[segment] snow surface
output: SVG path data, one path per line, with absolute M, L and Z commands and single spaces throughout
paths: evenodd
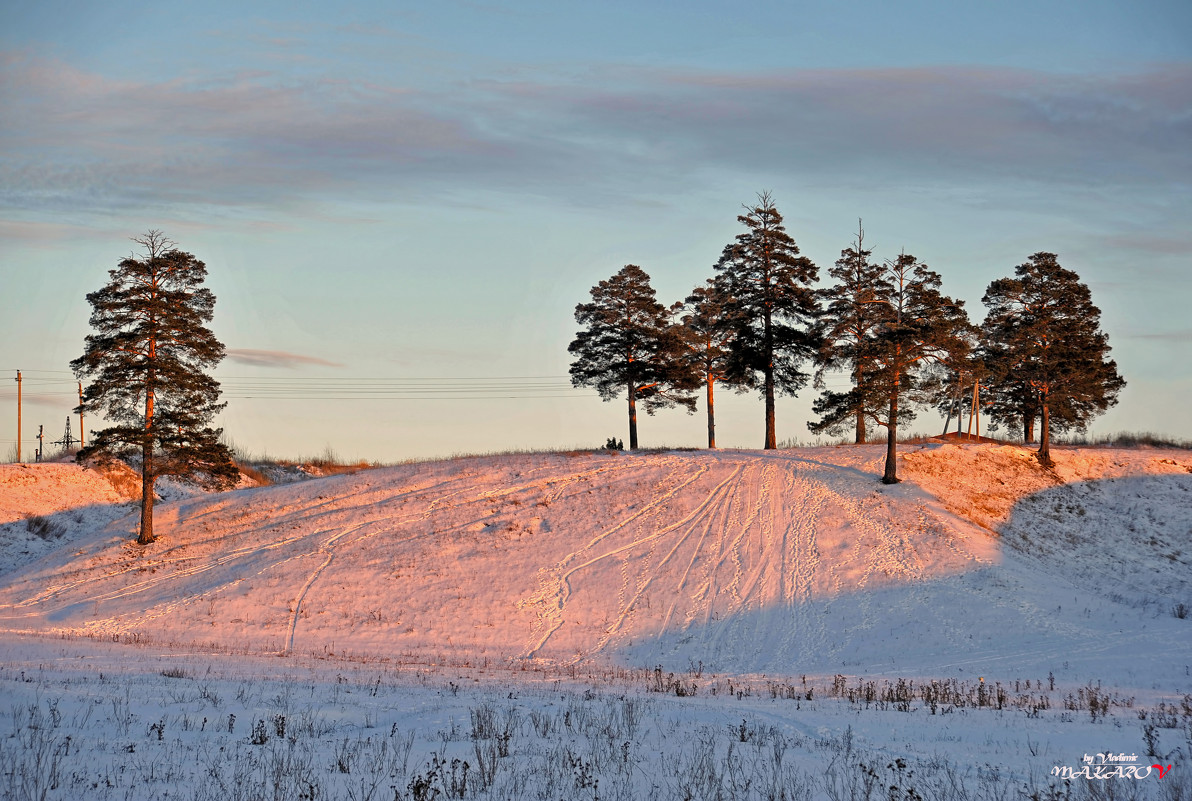
M 0 659 L 9 679 L 62 648 L 44 682 L 68 682 L 73 659 L 124 662 L 114 641 L 133 644 L 194 671 L 243 663 L 252 676 L 273 680 L 303 664 L 380 665 L 387 683 L 403 671 L 436 678 L 391 708 L 418 707 L 455 671 L 492 671 L 523 693 L 553 677 L 638 668 L 633 687 L 656 666 L 706 688 L 699 701 L 671 699 L 690 732 L 742 713 L 705 697 L 709 675 L 763 692 L 769 681 L 808 682 L 822 695 L 843 675 L 846 683 L 945 680 L 967 686 L 1048 686 L 1050 710 L 1025 742 L 1016 735 L 1033 702 L 962 724 L 922 713 L 899 721 L 855 718 L 843 701 L 809 702 L 817 728 L 794 722 L 788 707 L 763 714 L 808 743 L 840 738 L 846 728 L 879 757 L 927 759 L 938 750 L 948 765 L 976 765 L 980 746 L 1023 762 L 1004 768 L 1016 778 L 1108 748 L 1144 753 L 1135 705 L 1175 704 L 1192 689 L 1192 622 L 1173 613 L 1179 604 L 1192 605 L 1192 458 L 1182 451 L 1057 448 L 1055 471 L 1043 471 L 1025 449 L 993 445 L 927 445 L 903 453 L 899 486 L 878 484 L 884 446 L 770 451 L 530 454 L 466 458 L 162 502 L 156 509 L 157 544 L 135 547 L 136 508 L 105 495 L 101 481 L 51 465 L 0 468 L 1 526 Z M 1098 687 L 1116 700 L 1113 727 L 1099 744 L 1077 720 L 1057 718 L 1063 697 Z M 26 514 L 44 515 L 58 535 L 45 540 L 23 522 Z M 427 733 L 443 723 L 400 715 L 393 725 Z M 327 667 L 311 680 L 313 706 L 326 694 Z M 630 781 L 632 793 L 649 794 L 650 784 Z M 251 655 L 286 655 L 279 663 Z M 143 667 L 116 671 L 144 677 Z

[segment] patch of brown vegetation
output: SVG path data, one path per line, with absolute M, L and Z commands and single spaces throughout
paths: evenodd
M 993 531 L 1008 519 L 1015 506 L 1022 498 L 1061 484 L 1115 477 L 1181 472 L 1192 469 L 1187 460 L 1178 460 L 1145 448 L 1122 449 L 1052 448 L 1054 467 L 1050 469 L 1040 466 L 1033 448 L 996 443 L 932 445 L 901 455 L 906 476 L 934 495 L 953 513 Z
M 119 495 L 127 501 L 140 501 L 142 496 L 142 479 L 140 474 L 131 467 L 123 462 L 115 460 L 85 465 L 88 469 L 92 469 L 102 475 Z

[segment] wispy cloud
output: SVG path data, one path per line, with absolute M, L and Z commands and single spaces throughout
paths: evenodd
M 0 73 L 0 102 L 7 108 L 0 129 L 7 156 L 0 165 L 0 202 L 23 208 L 108 206 L 264 204 L 372 183 L 374 177 L 423 174 L 486 163 L 495 156 L 492 144 L 470 133 L 460 120 L 418 107 L 413 95 L 398 88 L 350 84 L 324 79 L 289 81 L 261 72 L 157 83 L 120 82 L 80 71 L 64 63 L 9 56 Z
M 1192 254 L 1192 233 L 1179 232 L 1174 235 L 1168 235 L 1156 233 L 1117 234 L 1104 237 L 1102 241 L 1106 247 L 1162 255 L 1181 255 Z
M 226 349 L 226 355 L 229 360 L 241 364 L 260 367 L 291 369 L 307 365 L 334 367 L 343 367 L 343 364 L 311 356 L 281 351 L 250 349 Z
M 515 86 L 504 90 L 512 100 L 542 110 L 548 130 L 605 143 L 629 160 L 726 165 L 753 171 L 780 170 L 839 175 L 848 179 L 959 180 L 995 176 L 1081 184 L 1162 183 L 1192 177 L 1192 158 L 1186 146 L 1192 132 L 1192 65 L 1173 65 L 1138 74 L 1069 76 L 1001 69 L 910 69 L 803 71 L 772 75 L 673 73 L 645 76 L 614 89 L 565 86 Z
M 689 186 L 727 170 L 754 175 L 790 174 L 852 186 L 945 184 L 956 188 L 1009 180 L 1109 192 L 1118 187 L 1187 185 L 1192 176 L 1192 64 L 1174 64 L 1134 74 L 1067 75 L 992 68 L 946 68 L 796 71 L 774 74 L 605 70 L 580 80 L 538 73 L 514 82 L 479 81 L 443 91 L 316 77 L 293 79 L 261 71 L 142 83 L 112 80 L 63 63 L 10 52 L 0 60 L 0 140 L 7 155 L 0 163 L 0 204 L 25 209 L 246 205 L 291 206 L 327 197 L 420 198 L 429 193 L 500 189 L 558 198 L 607 194 L 647 196 L 653 190 Z
M 1156 341 L 1170 343 L 1188 343 L 1192 342 L 1192 329 L 1156 333 L 1134 334 L 1130 338 Z

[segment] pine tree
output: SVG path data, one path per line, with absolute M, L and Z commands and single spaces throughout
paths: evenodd
M 575 319 L 583 327 L 567 349 L 576 357 L 570 368 L 572 385 L 594 387 L 606 402 L 626 391 L 628 403 L 630 449 L 638 449 L 637 406 L 639 401 L 649 415 L 658 409 L 681 404 L 691 413 L 695 408 L 695 398 L 689 393 L 698 386 L 698 378 L 684 363 L 685 340 L 665 307 L 658 303 L 648 275 L 637 265 L 627 265 L 619 272 L 591 289 L 592 303 L 576 305 Z
M 692 370 L 704 379 L 706 390 L 708 449 L 715 449 L 714 385 L 725 381 L 733 336 L 732 299 L 721 284 L 710 278 L 704 286 L 697 287 L 682 304 L 676 304 L 675 311 L 683 314 L 682 322 L 688 348 L 686 360 Z
M 154 542 L 153 519 L 154 488 L 157 477 L 169 475 L 191 480 L 209 489 L 233 486 L 239 475 L 228 450 L 219 440 L 221 430 L 209 426 L 224 404 L 218 403 L 219 384 L 206 373 L 221 361 L 225 348 L 205 325 L 211 321 L 216 297 L 202 285 L 207 272 L 204 263 L 181 251 L 158 230 L 132 240 L 144 248 L 144 256 L 130 256 L 109 272 L 109 284 L 86 297 L 93 310 L 89 322 L 95 332 L 85 338 L 85 353 L 70 364 L 77 377 L 88 381 L 80 408 L 88 415 L 99 415 L 115 424 L 91 434 L 91 444 L 78 453 L 79 460 L 95 457 L 103 461 L 140 453 L 142 480 L 141 522 L 138 543 Z
M 732 302 L 732 318 L 735 324 L 726 376 L 732 382 L 751 388 L 760 388 L 765 402 L 765 449 L 776 449 L 775 394 L 795 395 L 811 377 L 799 368 L 817 353 L 820 343 L 813 327 L 820 308 L 812 284 L 817 280 L 817 269 L 813 262 L 801 255 L 796 243 L 785 231 L 782 217 L 768 193 L 758 195 L 758 203 L 737 219 L 748 229 L 726 247 L 715 267 Z
M 988 315 L 982 329 L 980 355 L 989 372 L 987 379 L 982 385 L 984 389 L 983 397 L 988 404 L 988 413 L 995 426 L 1004 425 L 1015 431 L 1021 430 L 1024 444 L 1035 441 L 1034 428 L 1040 413 L 1039 393 L 1021 371 L 1017 354 L 1009 347 L 1006 337 L 1011 334 L 1011 330 L 999 331 L 998 328 L 1005 325 L 1014 326 L 1013 317 L 1003 317 L 999 315 Z
M 871 413 L 875 422 L 887 429 L 887 453 L 882 481 L 887 484 L 898 483 L 896 446 L 899 424 L 913 418 L 913 406 L 931 400 L 923 391 L 929 378 L 926 368 L 933 364 L 962 357 L 967 347 L 966 333 L 971 329 L 962 303 L 940 294 L 940 276 L 907 253 L 886 264 L 887 295 L 882 298 L 885 314 L 874 336 L 872 347 L 875 368 L 867 384 L 863 401 L 867 408 L 877 408 L 879 398 L 884 404 L 884 417 L 879 412 Z
M 1040 415 L 1039 460 L 1044 466 L 1051 466 L 1050 442 L 1051 430 L 1083 429 L 1093 417 L 1116 403 L 1118 394 L 1125 384 L 1111 358 L 1107 337 L 1100 329 L 1100 310 L 1091 302 L 1091 293 L 1076 273 L 1061 266 L 1055 254 L 1039 251 L 1015 269 L 1016 278 L 999 279 L 991 283 L 982 299 L 988 310 L 983 329 L 986 339 L 985 350 L 998 356 L 995 381 L 1011 398 L 1017 393 L 1025 428 L 1027 416 Z
M 857 236 L 852 246 L 844 250 L 829 273 L 837 282 L 818 293 L 824 307 L 819 329 L 823 342 L 819 353 L 815 384 L 823 390 L 812 406 L 820 420 L 808 422 L 808 429 L 814 433 L 842 434 L 851 422 L 854 429 L 855 443 L 866 443 L 868 410 L 865 406 L 866 388 L 874 358 L 872 347 L 873 334 L 887 313 L 886 298 L 890 292 L 883 264 L 871 261 L 872 251 L 864 248 L 864 232 L 859 219 Z M 835 392 L 823 387 L 825 372 L 848 370 L 853 388 L 847 392 Z

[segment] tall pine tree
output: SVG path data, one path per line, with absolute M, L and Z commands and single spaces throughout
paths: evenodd
M 695 373 L 704 378 L 706 394 L 708 449 L 716 449 L 714 403 L 714 388 L 716 383 L 725 381 L 729 363 L 730 348 L 734 333 L 734 321 L 732 317 L 732 299 L 721 284 L 714 279 L 709 279 L 704 286 L 697 287 L 682 304 L 676 304 L 676 310 L 682 314 L 682 323 L 688 346 L 686 360 Z
M 569 370 L 573 386 L 594 387 L 606 402 L 625 391 L 628 401 L 629 445 L 632 450 L 638 448 L 637 412 L 638 402 L 651 415 L 659 408 L 680 405 L 693 413 L 696 402 L 690 392 L 700 384 L 684 360 L 684 337 L 666 309 L 657 300 L 648 275 L 637 265 L 627 265 L 620 271 L 591 289 L 592 302 L 575 306 L 575 320 L 583 326 L 567 349 L 575 358 Z
M 924 369 L 933 364 L 960 358 L 968 346 L 966 334 L 971 328 L 961 301 L 955 301 L 939 293 L 941 282 L 939 275 L 906 253 L 886 265 L 887 290 L 881 304 L 886 311 L 873 339 L 874 369 L 863 399 L 867 409 L 877 409 L 881 399 L 884 411 L 871 413 L 875 422 L 887 429 L 887 453 L 882 481 L 887 484 L 898 483 L 896 442 L 899 424 L 913 417 L 913 406 L 931 400 L 923 392 L 928 375 Z
M 179 249 L 158 230 L 132 240 L 143 247 L 144 255 L 125 258 L 110 274 L 109 284 L 86 297 L 93 310 L 89 322 L 95 332 L 85 338 L 85 353 L 70 364 L 77 377 L 88 381 L 80 409 L 89 415 L 100 416 L 115 424 L 92 433 L 91 444 L 78 454 L 80 460 L 95 456 L 103 461 L 139 453 L 142 476 L 141 526 L 137 542 L 145 545 L 154 541 L 153 510 L 155 480 L 164 474 L 189 479 L 211 489 L 232 486 L 240 476 L 228 450 L 219 440 L 221 431 L 209 425 L 221 409 L 219 384 L 204 372 L 214 368 L 224 356 L 224 347 L 206 325 L 212 320 L 215 296 L 202 285 L 207 272 L 204 263 Z
M 1038 458 L 1042 465 L 1051 466 L 1050 448 L 1051 430 L 1084 429 L 1094 416 L 1114 405 L 1125 383 L 1109 355 L 1108 337 L 1100 329 L 1100 310 L 1091 302 L 1091 293 L 1076 273 L 1061 266 L 1055 254 L 1040 251 L 1016 268 L 1014 277 L 992 281 L 982 300 L 988 310 L 983 328 L 987 351 L 997 354 L 998 366 L 994 380 L 1003 392 L 1018 396 L 1025 427 L 1028 415 L 1038 414 L 1040 422 Z
M 845 371 L 849 372 L 852 388 L 849 392 L 835 392 L 825 387 L 813 405 L 813 411 L 821 419 L 808 422 L 808 429 L 814 433 L 842 434 L 851 423 L 857 445 L 866 443 L 869 412 L 865 401 L 872 396 L 867 391 L 875 355 L 872 351 L 873 335 L 887 314 L 886 300 L 890 291 L 883 264 L 871 261 L 872 251 L 864 247 L 864 232 L 859 219 L 857 236 L 852 246 L 842 251 L 841 256 L 828 272 L 837 282 L 819 293 L 823 308 L 820 330 L 823 341 L 819 354 L 815 380 L 818 387 L 823 387 L 826 372 Z
M 817 268 L 812 261 L 801 255 L 796 243 L 785 231 L 782 217 L 768 192 L 758 195 L 758 203 L 737 219 L 747 230 L 726 246 L 715 268 L 731 301 L 731 317 L 735 322 L 727 374 L 729 381 L 752 388 L 760 388 L 765 404 L 765 449 L 776 449 L 775 399 L 777 394 L 795 395 L 811 377 L 800 368 L 818 352 L 819 342 L 814 326 L 819 310 L 816 294 L 812 287 L 817 278 Z

